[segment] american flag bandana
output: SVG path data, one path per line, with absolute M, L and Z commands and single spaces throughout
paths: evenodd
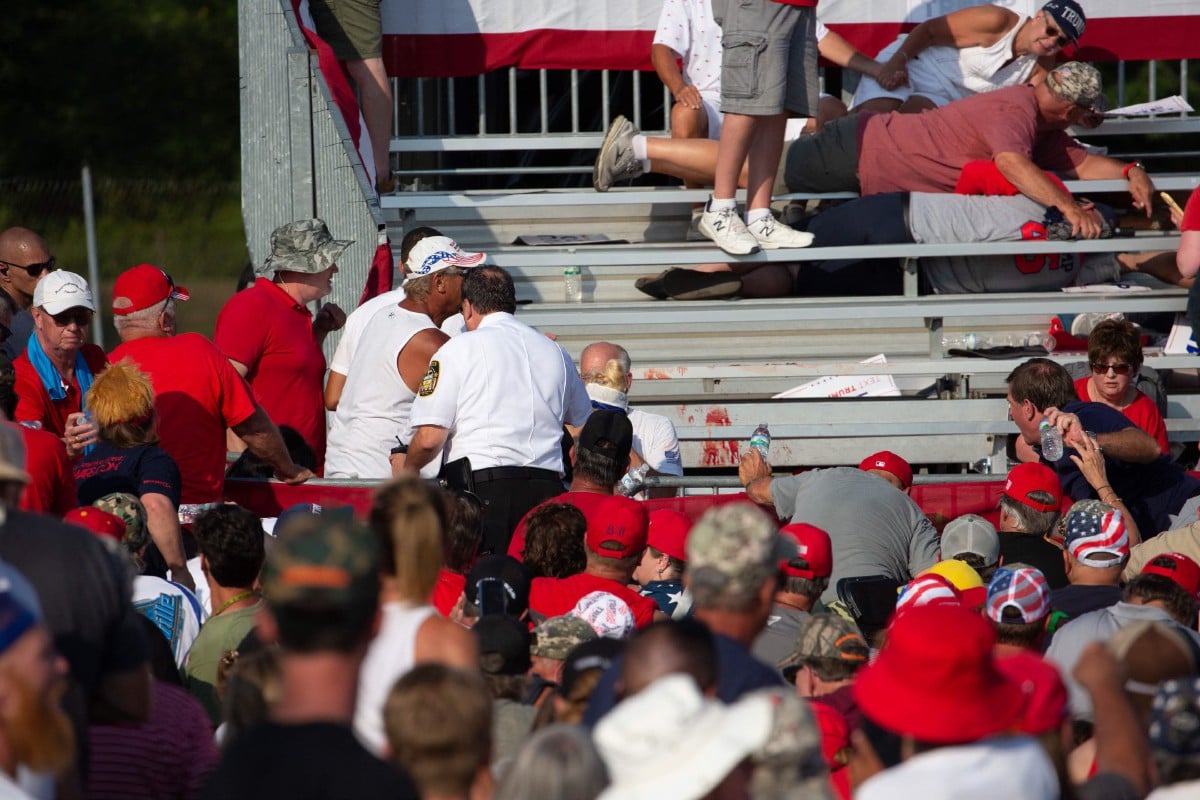
M 1066 520 L 1065 543 L 1067 550 L 1076 561 L 1088 566 L 1106 567 L 1115 565 L 1114 559 L 1123 559 L 1129 555 L 1129 542 L 1127 529 L 1122 513 L 1113 507 L 1098 501 L 1080 501 L 1068 512 Z

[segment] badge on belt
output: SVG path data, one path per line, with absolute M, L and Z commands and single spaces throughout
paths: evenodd
M 430 362 L 429 367 L 421 382 L 418 392 L 418 396 L 425 397 L 432 395 L 436 389 L 440 372 L 440 364 L 436 359 Z

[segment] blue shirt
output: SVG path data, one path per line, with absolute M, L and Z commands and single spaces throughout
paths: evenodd
M 157 493 L 167 496 L 173 504 L 178 505 L 181 485 L 180 473 L 173 459 L 162 449 L 154 445 L 144 445 L 120 449 L 108 441 L 99 441 L 92 451 L 75 464 L 74 471 L 80 505 L 90 505 L 99 498 L 114 492 L 125 492 L 139 497 L 144 494 Z

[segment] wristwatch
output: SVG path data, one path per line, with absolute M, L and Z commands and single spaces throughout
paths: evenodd
M 1130 171 L 1135 168 L 1139 168 L 1147 172 L 1145 165 L 1140 161 L 1134 161 L 1123 168 L 1122 172 L 1123 178 L 1128 180 Z

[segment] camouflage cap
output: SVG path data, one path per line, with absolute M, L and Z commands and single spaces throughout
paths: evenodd
M 779 670 L 785 671 L 817 659 L 862 664 L 866 664 L 869 658 L 870 650 L 868 643 L 852 622 L 837 614 L 811 614 L 800 622 L 793 652 L 778 664 Z
M 1046 79 L 1048 85 L 1058 97 L 1087 109 L 1103 111 L 1105 102 L 1103 97 L 1101 75 L 1093 65 L 1075 61 L 1061 64 L 1051 71 Z
M 276 542 L 263 568 L 261 582 L 265 598 L 276 611 L 292 608 L 310 611 L 364 611 L 373 608 L 379 599 L 379 544 L 374 534 L 366 527 L 350 519 L 325 516 L 295 515 L 276 530 Z
M 131 553 L 136 553 L 149 542 L 149 534 L 147 524 L 147 513 L 140 499 L 131 493 L 111 493 L 94 501 L 93 506 L 117 517 L 125 523 L 125 532 L 122 541 Z
M 689 579 L 696 586 L 702 585 L 725 597 L 741 596 L 757 591 L 765 580 L 778 572 L 778 564 L 794 555 L 794 544 L 790 554 L 775 522 L 751 503 L 740 502 L 725 504 L 709 510 L 692 528 L 686 544 Z
M 553 659 L 564 660 L 569 652 L 580 644 L 597 639 L 598 635 L 589 623 L 579 617 L 568 615 L 563 615 L 547 619 L 537 626 L 533 633 L 533 642 L 530 649 L 531 655 Z
M 315 218 L 290 222 L 275 229 L 271 236 L 272 250 L 258 272 L 264 275 L 280 271 L 288 271 L 314 274 L 324 271 L 334 264 L 338 258 L 355 241 L 334 239 L 321 219 Z

